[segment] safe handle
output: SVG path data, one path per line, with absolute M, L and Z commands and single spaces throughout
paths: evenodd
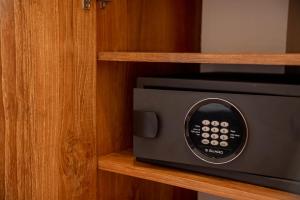
M 157 137 L 158 129 L 158 118 L 156 113 L 155 112 L 147 111 L 134 111 L 134 125 L 133 123 L 134 131 L 134 135 L 139 137 L 148 138 L 153 138 Z

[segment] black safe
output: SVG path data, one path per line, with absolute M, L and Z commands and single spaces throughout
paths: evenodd
M 133 140 L 134 154 L 137 160 L 204 173 L 247 182 L 297 193 L 300 193 L 300 85 L 295 78 L 262 76 L 261 78 L 248 76 L 223 74 L 210 76 L 203 75 L 198 78 L 138 78 L 138 86 L 134 90 L 134 136 Z

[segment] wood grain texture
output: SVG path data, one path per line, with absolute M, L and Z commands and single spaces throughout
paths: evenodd
M 161 183 L 150 181 L 128 176 L 121 175 L 117 173 L 113 173 L 105 171 L 101 171 L 102 177 L 105 179 L 111 181 L 106 182 L 108 188 L 114 188 L 114 190 L 110 190 L 105 192 L 101 195 L 103 199 L 117 199 L 140 200 L 169 200 L 167 199 L 176 200 L 180 200 L 184 199 L 191 200 L 197 200 L 197 193 L 189 190 L 184 189 L 175 187 Z
M 98 51 L 128 51 L 133 50 L 182 51 L 200 51 L 200 34 L 198 30 L 200 26 L 196 26 L 198 19 L 195 11 L 201 7 L 194 6 L 201 1 L 195 0 L 187 1 L 177 0 L 154 0 L 150 1 L 146 0 L 114 0 L 104 9 L 97 9 L 97 43 Z M 174 65 L 159 65 L 148 67 L 145 64 L 139 65 L 124 63 L 98 62 L 97 73 L 97 129 L 98 155 L 104 155 L 116 151 L 132 147 L 132 120 L 133 88 L 135 84 L 135 80 L 137 76 L 167 74 L 188 70 L 173 64 Z M 173 199 L 175 194 L 181 199 L 196 199 L 196 192 L 167 185 L 151 183 L 146 181 L 116 174 L 99 171 L 98 176 L 98 199 L 102 200 L 115 199 L 129 200 L 134 199 L 152 200 L 153 199 Z M 189 70 L 194 70 L 192 66 Z
M 128 32 L 127 40 L 128 42 L 128 51 L 142 51 L 179 52 L 200 52 L 201 26 L 202 0 L 192 0 L 188 1 L 176 0 L 130 0 L 127 6 Z
M 16 50 L 14 18 L 14 2 L 10 1 L 3 1 L 0 5 L 0 16 L 1 21 L 0 25 L 1 55 L 1 86 L 1 113 L 3 121 L 3 124 L 1 128 L 1 137 L 4 141 L 2 144 L 1 148 L 4 153 L 4 169 L 3 167 L 4 179 L 1 181 L 4 181 L 4 190 L 1 196 L 5 199 L 18 199 L 18 195 L 17 164 L 17 154 L 16 150 L 17 142 L 16 132 L 17 124 L 17 119 L 16 84 Z M 22 185 L 22 181 L 20 184 L 20 193 L 24 191 L 24 188 L 21 189 Z
M 97 171 L 95 118 L 96 70 L 96 36 L 95 29 L 96 11 L 94 5 L 90 13 L 82 10 L 80 1 L 53 1 L 49 0 L 37 1 L 3 0 L 0 3 L 0 67 L 1 82 L 0 103 L 0 131 L 1 155 L 4 162 L 4 169 L 1 162 L 0 170 L 5 179 L 1 179 L 1 199 L 35 199 L 40 200 L 47 199 L 96 199 L 96 175 Z
M 98 55 L 98 60 L 103 61 L 108 61 L 131 62 L 148 62 L 171 63 L 196 63 L 219 64 L 244 64 L 267 65 L 300 65 L 300 54 L 213 54 L 191 53 L 161 53 L 139 52 L 99 52 Z
M 182 171 L 143 163 L 135 160 L 130 151 L 125 151 L 118 153 L 113 153 L 99 158 L 98 165 L 100 170 L 112 172 L 158 182 L 194 190 L 226 198 L 244 200 L 273 200 L 277 199 L 288 200 L 295 200 L 300 198 L 299 195 L 289 193 L 277 190 L 267 188 L 244 183 L 220 178 L 203 175 L 196 173 Z
M 3 106 L 0 106 L 0 158 L 5 158 L 5 148 L 3 148 L 5 145 L 5 137 L 3 133 L 5 132 L 4 110 Z M 5 159 L 0 159 L 0 199 L 5 199 Z M 1 49 L 1 35 L 0 37 L 0 77 L 2 77 L 2 67 L 1 54 L 2 56 Z M 2 81 L 0 81 L 0 105 L 3 105 L 3 101 L 2 86 Z M 0 27 L 2 27 L 1 24 L 2 20 L 0 18 Z

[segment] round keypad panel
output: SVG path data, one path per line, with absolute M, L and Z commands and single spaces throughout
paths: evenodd
M 248 136 L 247 124 L 241 112 L 231 103 L 222 99 L 206 99 L 195 104 L 189 111 L 186 117 L 185 124 L 185 136 L 187 143 L 194 154 L 199 158 L 207 162 L 215 164 L 220 164 L 230 162 L 240 155 L 246 144 Z

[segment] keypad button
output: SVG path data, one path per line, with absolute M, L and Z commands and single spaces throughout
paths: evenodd
M 205 138 L 209 138 L 210 134 L 208 133 L 202 133 L 202 137 Z
M 218 133 L 219 131 L 219 129 L 215 127 L 210 130 L 214 133 Z
M 211 137 L 213 139 L 218 139 L 219 137 L 219 135 L 217 134 L 212 134 Z
M 210 125 L 210 121 L 208 120 L 204 120 L 203 119 L 202 124 L 206 126 L 209 125 Z
M 208 132 L 209 130 L 210 132 L 210 128 L 206 126 L 204 126 L 203 128 L 202 126 L 202 131 Z
M 224 141 L 222 141 L 221 143 L 220 141 L 220 146 L 223 147 L 227 147 L 228 146 L 228 142 Z
M 220 123 L 217 121 L 212 121 L 211 124 L 213 126 L 219 126 Z
M 212 140 L 210 143 L 211 145 L 216 146 L 220 143 L 216 140 Z
M 229 125 L 229 123 L 227 122 L 221 122 L 220 126 L 221 125 L 223 127 L 228 127 Z
M 228 129 L 224 128 L 223 128 L 219 131 L 223 134 L 227 134 L 229 132 Z
M 211 142 L 207 139 L 204 139 L 200 142 L 203 142 L 201 143 L 206 145 L 210 143 Z
M 220 138 L 222 140 L 228 140 L 228 136 L 226 135 L 221 135 Z

